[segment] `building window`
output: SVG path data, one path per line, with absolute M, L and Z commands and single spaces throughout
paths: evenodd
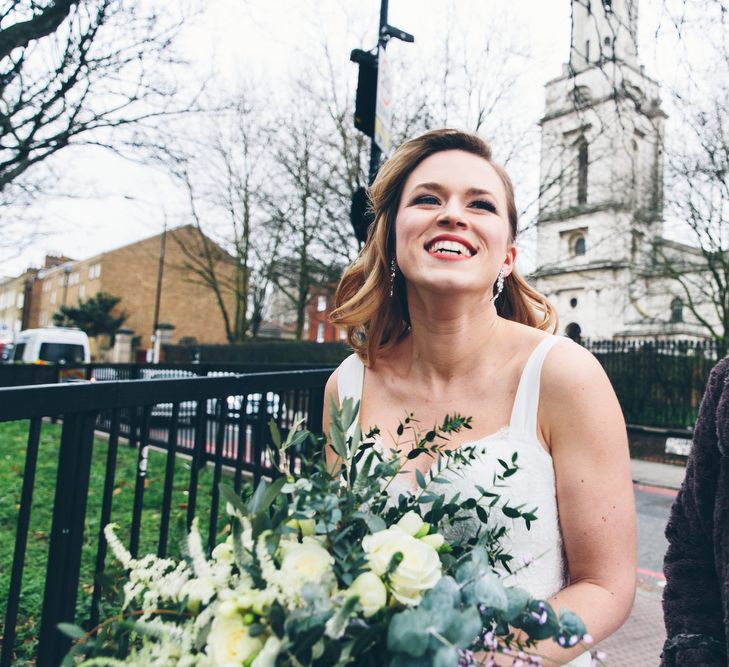
M 95 279 L 100 277 L 101 271 L 101 267 L 100 263 L 96 263 L 89 266 L 88 275 L 89 279 Z
M 571 250 L 573 255 L 578 256 L 585 255 L 586 251 L 586 237 L 582 234 L 577 234 L 572 238 L 571 245 Z
M 49 292 L 51 288 L 51 283 L 50 281 L 46 281 L 43 283 L 42 290 L 44 292 Z
M 319 322 L 317 326 L 316 343 L 323 343 L 325 339 L 325 325 L 323 322 Z
M 583 139 L 578 144 L 578 153 L 577 157 L 578 167 L 577 198 L 578 205 L 583 205 L 587 203 L 588 171 L 588 143 Z
M 48 315 L 47 311 L 42 311 L 40 314 L 39 321 L 41 326 L 46 326 L 48 323 Z
M 79 274 L 78 272 L 74 272 L 69 275 L 69 285 L 75 285 L 79 283 Z
M 16 307 L 20 309 L 21 308 L 23 308 L 24 304 L 24 294 L 23 292 L 19 292 L 18 294 L 17 292 L 16 303 Z
M 346 341 L 347 339 L 347 333 L 346 329 L 340 329 L 339 332 L 339 340 L 342 341 Z
M 674 298 L 671 302 L 671 316 L 670 321 L 673 323 L 683 322 L 683 301 L 679 298 Z
M 57 297 L 57 293 L 54 291 L 55 292 L 51 293 L 50 299 L 50 303 L 52 304 L 56 304 Z
M 327 305 L 327 299 L 326 295 L 318 295 L 317 300 L 317 311 L 320 312 L 326 311 Z
M 78 295 L 79 300 L 82 300 L 85 296 L 85 285 L 83 284 L 79 286 Z

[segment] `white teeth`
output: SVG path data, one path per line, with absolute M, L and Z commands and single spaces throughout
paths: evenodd
M 472 256 L 473 253 L 464 245 L 456 241 L 444 240 L 440 240 L 431 245 L 428 250 L 431 253 L 436 253 L 438 252 L 455 254 L 459 255 Z

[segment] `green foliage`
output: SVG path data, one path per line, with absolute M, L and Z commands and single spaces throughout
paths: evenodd
M 112 312 L 122 299 L 106 292 L 99 292 L 93 296 L 75 306 L 65 305 L 60 306 L 59 311 L 53 315 L 53 321 L 56 326 L 76 326 L 90 336 L 109 335 L 112 339 L 128 318 L 128 314 L 123 311 L 114 315 Z

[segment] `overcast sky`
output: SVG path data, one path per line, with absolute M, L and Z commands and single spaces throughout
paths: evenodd
M 357 69 L 348 60 L 351 48 L 371 48 L 375 42 L 380 0 L 320 0 L 311 3 L 298 0 L 209 0 L 206 13 L 196 18 L 183 35 L 182 50 L 191 62 L 190 77 L 204 77 L 213 71 L 225 87 L 235 89 L 241 80 L 265 79 L 271 91 L 286 85 L 287 77 L 303 63 L 319 56 L 324 38 L 355 86 Z M 161 232 L 166 214 L 169 218 L 179 197 L 163 173 L 118 159 L 97 149 L 75 149 L 62 152 L 55 162 L 81 186 L 85 197 L 43 202 L 43 216 L 51 233 L 21 255 L 0 268 L 0 275 L 14 275 L 30 264 L 39 265 L 47 251 L 58 252 L 79 259 Z M 474 44 L 485 34 L 495 35 L 523 54 L 524 71 L 519 88 L 519 111 L 529 124 L 537 123 L 543 108 L 544 83 L 560 74 L 569 52 L 570 0 L 390 0 L 389 23 L 415 35 L 415 44 L 391 43 L 392 55 L 427 61 L 443 47 L 443 30 L 452 30 L 455 35 Z M 671 44 L 656 47 L 657 0 L 642 0 L 640 7 L 640 58 L 650 76 L 669 76 Z M 538 151 L 532 157 L 534 174 L 538 168 Z M 494 147 L 498 157 L 498 141 Z

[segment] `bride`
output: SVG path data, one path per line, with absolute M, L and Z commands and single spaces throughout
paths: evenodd
M 635 519 L 625 424 L 616 397 L 599 363 L 579 345 L 547 332 L 556 328 L 556 315 L 546 299 L 527 285 L 515 270 L 517 217 L 512 184 L 504 169 L 492 160 L 490 147 L 476 135 L 447 129 L 432 131 L 404 143 L 382 167 L 370 191 L 375 218 L 368 240 L 356 261 L 347 269 L 338 288 L 332 322 L 346 329 L 354 353 L 332 374 L 325 391 L 339 403 L 347 395 L 361 401 L 359 420 L 364 430 L 379 426 L 385 452 L 394 447 L 397 426 L 407 410 L 427 427 L 454 413 L 474 417 L 467 442 L 480 448 L 478 461 L 450 479 L 455 491 L 476 496 L 475 485 L 490 485 L 499 458 L 517 451 L 519 469 L 504 491 L 512 505 L 524 502 L 539 509 L 529 532 L 520 521 L 512 526 L 506 548 L 515 558 L 533 562 L 516 573 L 510 583 L 524 587 L 535 597 L 548 599 L 554 609 L 568 608 L 580 616 L 597 643 L 620 627 L 631 611 L 635 584 Z M 589 655 L 579 646 L 567 649 L 542 641 L 535 650 L 550 664 L 590 665 Z M 416 489 L 415 468 L 426 472 L 431 459 L 422 456 L 406 462 L 396 490 Z M 462 431 L 448 442 L 449 449 L 467 444 Z M 328 415 L 325 407 L 324 426 L 328 433 Z

